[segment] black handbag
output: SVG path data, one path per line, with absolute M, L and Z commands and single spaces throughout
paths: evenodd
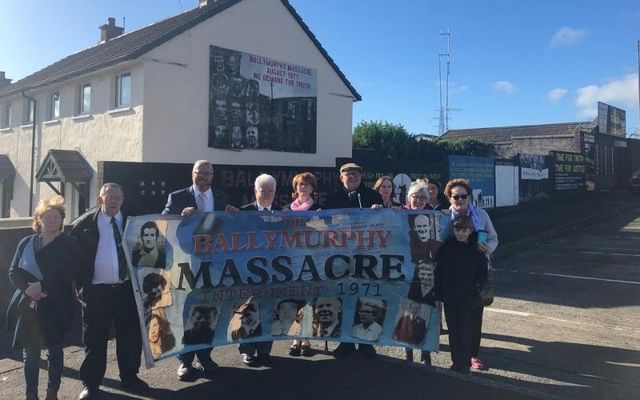
M 493 303 L 495 294 L 495 283 L 493 273 L 493 268 L 488 270 L 487 280 L 485 284 L 482 288 L 480 292 L 481 302 L 484 307 L 489 306 Z

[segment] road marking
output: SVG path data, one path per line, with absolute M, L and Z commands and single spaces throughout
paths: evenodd
M 622 332 L 640 332 L 639 330 L 633 328 L 610 325 L 604 325 L 591 322 L 578 321 L 574 320 L 570 320 L 531 313 L 502 309 L 491 307 L 485 307 L 485 310 L 497 313 L 514 315 L 524 317 L 534 317 L 538 319 L 545 319 L 551 321 L 562 323 L 570 325 L 580 325 L 619 331 Z
M 623 253 L 611 252 L 603 252 L 583 251 L 577 251 L 578 253 L 596 255 L 604 255 L 623 256 L 640 257 L 640 254 Z
M 577 253 L 593 255 L 619 256 L 640 257 L 640 254 L 632 253 L 611 252 L 603 251 L 599 251 L 577 250 L 573 250 L 574 253 Z M 548 247 L 568 249 L 566 245 L 549 244 L 541 244 L 541 246 Z
M 634 281 L 618 280 L 612 279 L 600 278 L 581 276 L 570 275 L 550 273 L 546 273 L 528 272 L 529 275 L 535 275 L 550 276 L 567 278 L 572 279 L 590 280 L 606 282 L 615 283 L 622 283 L 627 284 L 640 285 L 640 282 Z
M 526 272 L 515 270 L 509 270 L 503 269 L 493 268 L 494 271 L 501 272 L 522 273 L 530 275 L 550 276 L 555 277 L 561 277 L 571 279 L 591 280 L 596 281 L 615 283 L 619 283 L 636 285 L 640 285 L 640 282 L 636 281 L 619 280 L 613 279 L 601 278 L 581 276 L 561 274 L 552 273 L 536 272 Z
M 534 316 L 534 314 L 529 313 L 510 310 L 501 309 L 490 307 L 492 308 L 486 308 L 487 310 L 492 311 L 498 313 L 514 315 L 526 317 Z

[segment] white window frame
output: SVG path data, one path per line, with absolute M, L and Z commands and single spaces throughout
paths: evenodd
M 35 102 L 36 101 L 29 98 L 25 98 L 23 103 L 24 105 L 23 110 L 24 108 L 23 117 L 23 124 L 27 125 L 30 124 L 34 123 L 34 120 Z
M 56 120 L 60 118 L 60 113 L 61 95 L 59 90 L 56 90 L 51 93 L 50 98 L 49 120 Z M 57 100 L 56 98 L 57 95 Z
M 12 112 L 13 112 L 11 103 L 7 103 L 3 108 L 2 123 L 1 127 L 4 128 L 11 128 L 12 124 Z
M 124 73 L 120 74 L 115 77 L 115 100 L 114 105 L 116 109 L 119 108 L 130 107 L 131 103 L 131 74 L 129 71 Z M 123 87 L 123 81 L 125 78 L 128 83 L 128 87 Z
M 80 84 L 78 88 L 78 115 L 86 115 L 91 113 L 92 104 L 91 103 L 91 82 L 85 82 Z M 85 109 L 85 89 L 87 88 L 89 89 L 88 94 L 88 105 Z

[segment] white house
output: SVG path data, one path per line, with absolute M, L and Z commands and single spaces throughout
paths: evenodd
M 337 157 L 351 157 L 352 104 L 361 98 L 287 0 L 201 0 L 199 7 L 124 35 L 112 17 L 101 29 L 102 43 L 67 57 L 14 83 L 0 77 L 0 217 L 27 217 L 40 199 L 61 191 L 65 196 L 71 219 L 94 202 L 98 182 L 97 167 L 99 161 L 122 161 L 184 163 L 200 159 L 210 159 L 214 164 L 308 166 L 331 167 Z

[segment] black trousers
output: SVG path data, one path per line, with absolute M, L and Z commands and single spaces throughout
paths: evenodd
M 239 346 L 239 352 L 242 354 L 247 354 L 252 355 L 256 354 L 259 356 L 269 355 L 272 348 L 273 343 L 271 340 L 266 342 L 241 343 Z
M 83 310 L 83 340 L 85 347 L 85 358 L 80 368 L 80 376 L 83 383 L 88 386 L 93 387 L 99 386 L 105 374 L 107 357 L 107 346 L 111 327 L 113 322 L 115 330 L 117 360 L 121 380 L 133 377 L 138 374 L 141 361 L 142 340 L 139 320 L 131 282 L 128 280 L 121 284 L 114 285 L 98 284 L 86 288 L 86 306 Z
M 478 357 L 481 339 L 482 332 L 483 316 L 484 306 L 473 307 L 472 320 L 472 324 L 471 353 L 471 357 Z
M 210 352 L 214 349 L 211 347 L 195 351 L 182 353 L 178 354 L 177 358 L 179 359 L 181 363 L 188 365 L 192 365 L 194 359 L 197 355 L 199 361 L 203 364 L 212 361 Z
M 472 355 L 473 317 L 474 309 L 470 306 L 458 305 L 445 303 L 444 307 L 448 330 L 449 338 L 449 342 L 451 350 L 451 357 L 454 369 L 467 371 L 470 366 L 470 360 Z

